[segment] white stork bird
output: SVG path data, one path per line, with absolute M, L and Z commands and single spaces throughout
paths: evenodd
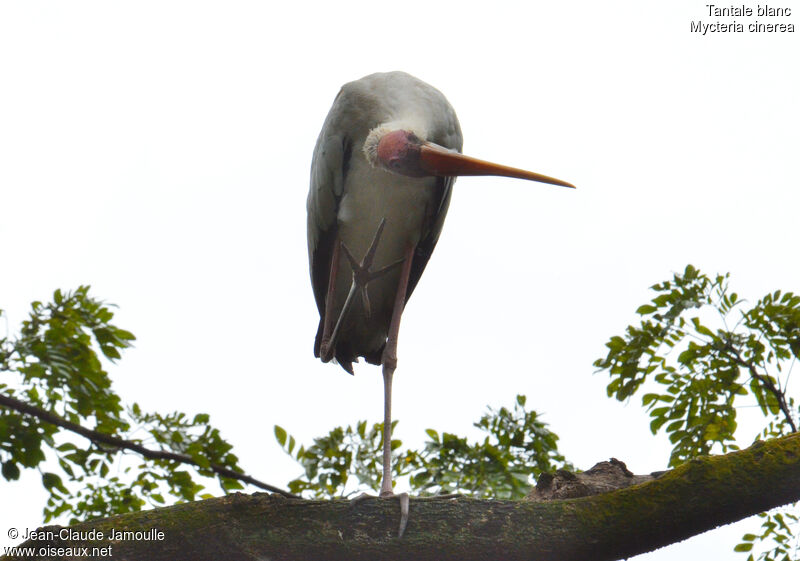
M 436 245 L 448 208 L 456 175 L 498 175 L 574 187 L 568 183 L 542 175 L 462 156 L 462 135 L 456 113 L 440 91 L 404 72 L 375 73 L 344 85 L 337 96 L 320 132 L 313 156 L 308 201 L 308 244 L 311 278 L 320 320 L 313 351 L 325 363 L 333 359 L 352 375 L 352 363 L 362 356 L 370 363 L 383 365 L 385 408 L 381 497 L 393 497 L 391 470 L 391 384 L 397 361 L 397 341 L 402 311 L 417 284 Z M 401 505 L 407 518 L 407 495 Z

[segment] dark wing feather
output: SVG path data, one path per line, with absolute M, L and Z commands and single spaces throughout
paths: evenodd
M 307 224 L 309 263 L 312 286 L 316 302 L 320 315 L 320 321 L 314 347 L 315 356 L 319 356 L 322 328 L 324 320 L 325 300 L 328 287 L 332 255 L 338 236 L 337 216 L 345 179 L 349 169 L 352 156 L 352 140 L 342 132 L 345 128 L 335 126 L 341 114 L 337 109 L 337 103 L 342 95 L 340 91 L 324 125 L 316 144 L 312 161 L 309 193 L 307 201 Z

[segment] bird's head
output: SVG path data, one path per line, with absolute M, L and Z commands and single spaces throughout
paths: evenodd
M 392 129 L 385 127 L 378 127 L 369 134 L 364 146 L 364 151 L 368 161 L 373 165 L 401 175 L 412 177 L 445 176 L 502 176 L 523 179 L 573 188 L 570 183 L 540 174 L 472 158 L 423 139 L 413 131 L 401 129 Z
M 382 167 L 399 174 L 414 177 L 423 177 L 431 175 L 422 165 L 421 159 L 422 149 L 425 144 L 414 132 L 406 130 L 394 130 L 384 134 L 379 138 L 375 148 L 375 161 Z

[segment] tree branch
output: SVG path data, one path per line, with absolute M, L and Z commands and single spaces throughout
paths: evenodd
M 734 353 L 734 361 L 741 366 L 745 367 L 753 378 L 761 384 L 777 399 L 779 407 L 790 426 L 792 432 L 797 432 L 797 427 L 793 419 L 792 415 L 785 398 L 785 393 L 779 390 L 772 382 L 769 377 L 759 374 L 756 369 L 754 364 L 743 359 L 738 351 L 728 343 L 728 348 Z
M 0 393 L 0 405 L 18 412 L 35 417 L 43 421 L 63 428 L 86 438 L 98 446 L 102 444 L 109 445 L 115 448 L 133 451 L 146 458 L 152 459 L 173 461 L 205 468 L 189 455 L 163 450 L 155 450 L 144 447 L 138 443 L 95 431 L 69 421 L 57 415 L 7 395 Z M 220 476 L 238 480 L 257 487 L 261 489 L 282 495 L 288 498 L 300 498 L 295 495 L 276 487 L 260 481 L 248 475 L 240 473 L 221 465 L 215 464 L 209 464 L 210 469 Z
M 99 520 L 72 527 L 75 538 L 58 527 L 42 528 L 35 541 L 28 541 L 20 547 L 112 547 L 111 556 L 122 559 L 175 560 L 213 560 L 221 558 L 289 560 L 461 560 L 614 560 L 649 551 L 800 498 L 800 433 L 756 444 L 744 451 L 692 460 L 648 482 L 595 496 L 543 502 L 478 500 L 465 497 L 445 500 L 411 499 L 409 524 L 403 539 L 396 539 L 400 510 L 395 500 L 365 500 L 355 505 L 345 500 L 323 501 L 289 500 L 279 496 L 258 493 L 251 496 L 240 494 Z M 127 540 L 112 531 L 142 532 Z

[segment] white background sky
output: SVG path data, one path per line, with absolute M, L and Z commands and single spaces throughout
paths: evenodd
M 94 296 L 119 305 L 115 322 L 139 338 L 111 373 L 122 399 L 155 411 L 206 412 L 233 444 L 245 470 L 281 487 L 300 472 L 274 441 L 273 424 L 281 424 L 304 443 L 338 425 L 383 418 L 380 369 L 357 364 L 355 378 L 312 358 L 317 316 L 307 272 L 305 209 L 311 153 L 319 130 L 340 84 L 373 72 L 404 69 L 442 90 L 459 114 L 468 154 L 552 175 L 576 183 L 576 191 L 505 179 L 459 179 L 441 241 L 403 317 L 394 392 L 395 435 L 411 447 L 423 444 L 425 427 L 477 436 L 471 425 L 490 406 L 510 405 L 521 392 L 559 436 L 561 452 L 582 469 L 614 455 L 639 474 L 665 468 L 670 448 L 665 437 L 653 437 L 638 399 L 625 405 L 605 397 L 606 375 L 592 373 L 607 340 L 637 318 L 633 310 L 650 298 L 647 287 L 692 263 L 707 273 L 731 271 L 735 290 L 753 301 L 771 289 L 800 290 L 797 242 L 800 175 L 798 33 L 702 35 L 690 32 L 690 21 L 712 22 L 704 2 L 461 2 L 134 2 L 5 2 L 0 7 L 0 300 L 13 334 L 34 299 L 49 299 L 53 291 L 91 283 Z M 6 529 L 39 526 L 44 495 L 37 472 L 15 483 L 0 482 L 0 545 L 10 544 Z M 759 525 L 753 520 L 707 534 L 646 557 L 744 559 L 731 551 L 737 537 Z

